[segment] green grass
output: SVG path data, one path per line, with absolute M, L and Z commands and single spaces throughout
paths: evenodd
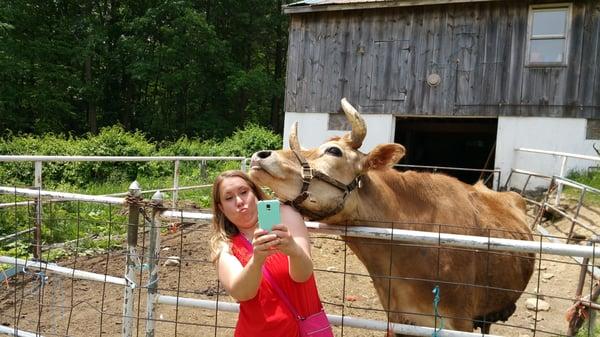
M 573 171 L 568 174 L 567 178 L 573 180 L 591 187 L 600 190 L 600 171 L 593 171 L 587 172 L 577 171 Z M 597 193 L 587 190 L 583 200 L 583 204 L 590 206 L 600 206 L 600 193 Z M 565 186 L 563 190 L 564 196 L 574 200 L 578 201 L 581 195 L 581 191 L 582 190 L 566 186 Z
M 596 322 L 595 327 L 592 328 L 594 329 L 592 333 L 589 333 L 588 327 L 589 321 L 585 321 L 582 327 L 578 332 L 576 336 L 577 337 L 585 337 L 596 336 L 600 336 L 600 325 L 598 325 L 597 316 L 595 320 Z M 594 317 L 597 314 L 593 314 Z

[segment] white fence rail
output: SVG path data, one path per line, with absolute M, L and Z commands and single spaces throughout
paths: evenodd
M 593 156 L 577 154 L 570 153 L 557 151 L 552 151 L 536 149 L 528 148 L 516 148 L 515 151 L 518 152 L 533 153 L 538 154 L 549 155 L 561 158 L 561 163 L 558 175 L 550 172 L 549 176 L 555 175 L 560 178 L 564 178 L 566 174 L 567 164 L 569 158 L 585 160 L 600 162 L 600 156 Z M 561 182 L 558 182 L 555 204 L 558 205 L 559 203 L 563 185 Z
M 0 162 L 32 162 L 34 165 L 34 176 L 33 187 L 42 188 L 43 174 L 42 162 L 150 162 L 163 161 L 173 162 L 174 166 L 173 173 L 173 185 L 172 192 L 173 204 L 176 205 L 178 200 L 178 192 L 180 189 L 179 182 L 180 172 L 179 168 L 182 161 L 199 161 L 203 165 L 208 161 L 239 161 L 241 170 L 246 171 L 247 157 L 202 156 L 54 156 L 32 155 L 20 155 L 16 156 L 10 155 L 0 155 Z
M 409 242 L 419 244 L 439 244 L 443 246 L 448 246 L 464 248 L 532 253 L 539 253 L 555 255 L 600 258 L 600 250 L 596 250 L 592 247 L 571 244 L 553 243 L 538 241 L 530 241 L 463 235 L 384 228 L 375 228 L 359 226 L 334 226 L 313 222 L 306 222 L 310 232 L 328 234 Z M 80 194 L 8 187 L 0 186 L 0 194 L 15 193 L 22 196 L 59 198 L 65 200 L 102 202 L 114 204 L 125 204 L 125 198 L 94 196 Z M 196 212 L 164 211 L 161 216 L 189 220 L 208 220 L 213 218 L 211 214 Z

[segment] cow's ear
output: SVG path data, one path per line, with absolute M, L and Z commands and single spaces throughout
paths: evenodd
M 365 170 L 375 170 L 390 167 L 397 163 L 405 154 L 405 149 L 403 145 L 397 144 L 382 144 L 375 147 L 366 157 L 363 166 Z

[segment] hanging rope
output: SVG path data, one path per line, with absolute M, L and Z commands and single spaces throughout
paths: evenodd
M 42 292 L 44 291 L 44 287 L 48 278 L 45 274 L 44 271 L 34 272 L 30 272 L 27 268 L 23 268 L 23 273 L 31 275 L 35 277 L 35 281 L 40 281 L 38 282 L 40 283 L 36 282 L 35 284 L 32 288 L 30 292 L 30 294 L 35 294 L 38 290 L 39 288 Z
M 440 316 L 438 312 L 438 307 L 440 300 L 440 290 L 438 285 L 436 285 L 433 290 L 432 292 L 434 295 L 433 303 L 434 309 L 434 314 L 437 321 L 438 317 L 440 320 L 440 328 L 436 330 L 434 326 L 434 332 L 432 333 L 432 337 L 439 337 L 438 333 L 439 334 L 443 328 L 444 324 L 444 320 Z

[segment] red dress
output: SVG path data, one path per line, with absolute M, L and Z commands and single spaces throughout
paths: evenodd
M 240 311 L 234 337 L 295 337 L 299 335 L 298 326 L 295 319 L 288 308 L 268 282 L 263 277 L 261 281 L 257 295 L 252 299 L 240 302 Z M 293 281 L 289 275 L 289 265 L 288 258 L 285 254 L 277 253 L 266 258 L 265 266 L 281 290 L 287 295 L 289 300 L 299 313 L 305 317 L 320 311 L 322 306 L 317 291 L 314 275 L 304 282 L 300 283 Z M 246 238 L 239 234 L 232 238 L 231 252 L 245 266 L 253 254 L 247 247 Z

